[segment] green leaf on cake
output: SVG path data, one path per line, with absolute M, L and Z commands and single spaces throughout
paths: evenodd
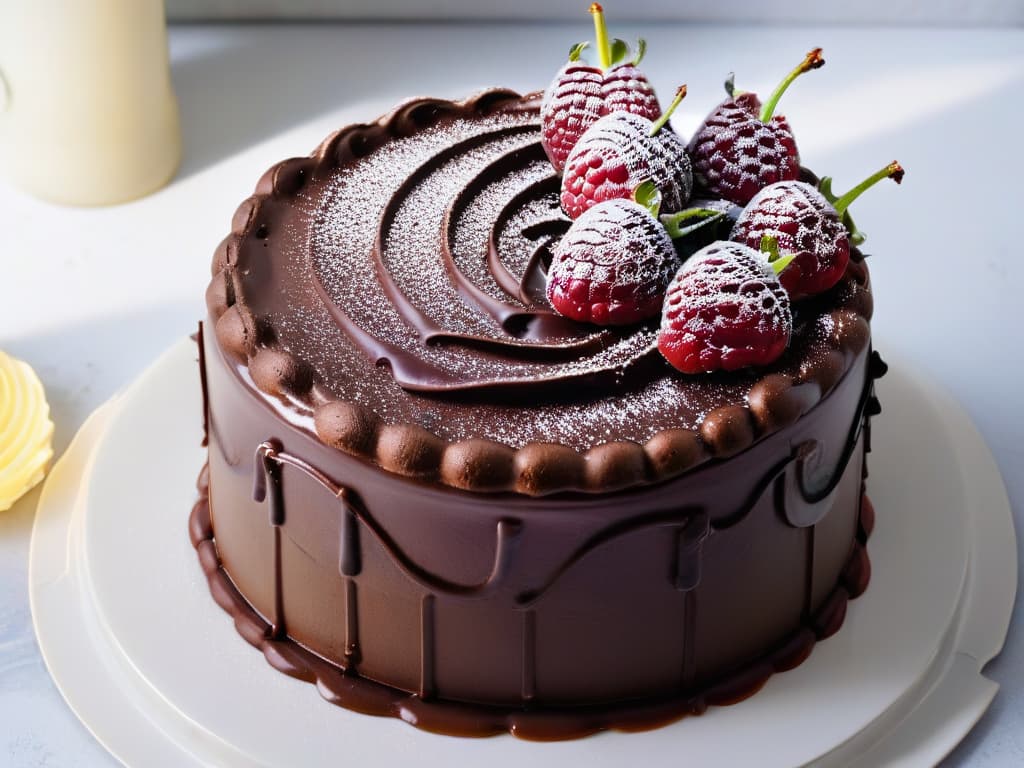
M 574 62 L 580 60 L 582 52 L 589 47 L 589 42 L 585 41 L 576 44 L 570 48 L 569 55 L 569 61 Z
M 645 208 L 656 218 L 658 217 L 662 200 L 662 195 L 656 184 L 652 180 L 647 180 L 636 187 L 633 193 L 634 200 L 640 205 Z
M 866 239 L 866 233 L 858 229 L 847 208 L 841 215 L 841 220 L 848 232 L 850 243 L 855 246 L 861 245 Z M 818 189 L 830 204 L 834 205 L 840 198 L 832 192 L 832 177 L 826 176 L 821 178 L 818 184 Z
M 630 51 L 630 46 L 623 40 L 616 38 L 611 41 L 610 50 L 611 50 L 610 61 L 610 66 L 614 67 L 624 62 Z
M 718 222 L 725 217 L 725 212 L 713 209 L 696 207 L 685 209 L 679 212 L 660 216 L 660 220 L 669 235 L 673 239 L 684 237 L 711 224 Z
M 645 38 L 639 38 L 637 41 L 636 52 L 630 63 L 634 66 L 638 66 L 644 57 L 646 53 L 647 46 Z

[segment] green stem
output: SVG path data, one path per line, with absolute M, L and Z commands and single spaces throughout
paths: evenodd
M 638 66 L 644 57 L 646 53 L 647 44 L 645 38 L 638 38 L 637 43 L 637 49 L 634 57 L 631 62 L 634 66 Z
M 769 264 L 777 275 L 781 274 L 784 269 L 792 262 L 796 254 L 780 255 L 779 246 L 777 238 L 768 234 L 764 234 L 759 244 L 759 250 L 767 256 Z
M 763 106 L 759 117 L 762 122 L 768 122 L 773 115 L 779 101 L 786 90 L 797 77 L 806 72 L 823 66 L 825 62 L 821 55 L 823 49 L 815 48 L 807 54 L 801 63 L 789 73 L 777 87 Z
M 661 222 L 672 240 L 683 237 L 714 220 L 724 217 L 725 213 L 718 210 L 706 208 L 690 208 L 673 214 L 667 214 L 660 217 Z M 692 220 L 697 220 L 696 224 L 686 224 Z
M 658 218 L 662 199 L 661 192 L 653 181 L 648 179 L 636 187 L 633 192 L 633 200 L 640 205 L 647 209 L 653 217 Z
M 596 45 L 598 52 L 602 69 L 606 70 L 610 67 L 612 59 L 610 42 L 609 41 L 602 7 L 599 3 L 595 2 L 590 5 L 589 12 L 592 14 L 595 28 Z
M 770 264 L 776 275 L 781 274 L 789 265 L 797 254 L 789 254 L 787 255 L 778 257 L 778 258 L 770 262 Z
M 900 184 L 905 172 L 898 162 L 893 161 L 834 201 L 833 206 L 841 218 L 849 206 L 849 205 L 865 191 L 883 179 L 892 178 Z
M 649 132 L 649 136 L 655 136 L 668 121 L 675 110 L 679 105 L 687 93 L 687 87 L 684 83 L 677 90 L 675 98 L 668 108 L 653 124 Z

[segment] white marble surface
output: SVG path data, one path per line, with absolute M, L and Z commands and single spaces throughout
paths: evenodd
M 171 32 L 172 68 L 181 106 L 186 153 L 182 169 L 170 188 L 136 203 L 109 209 L 73 210 L 38 203 L 0 182 L 0 347 L 33 363 L 50 392 L 60 451 L 90 411 L 130 380 L 170 343 L 195 329 L 213 248 L 227 230 L 231 213 L 268 164 L 288 154 L 304 154 L 337 123 L 339 110 L 355 108 L 353 117 L 370 118 L 388 104 L 412 94 L 456 96 L 493 83 L 525 90 L 545 86 L 568 45 L 589 32 L 582 25 L 502 25 L 431 26 L 324 25 L 175 27 Z M 644 33 L 650 45 L 646 68 L 664 97 L 682 80 L 691 88 L 675 126 L 686 134 L 719 98 L 722 75 L 734 68 L 741 87 L 763 91 L 810 46 L 823 45 L 829 64 L 787 93 L 784 109 L 795 126 L 805 162 L 844 188 L 895 157 L 909 170 L 902 188 L 886 185 L 856 203 L 857 220 L 868 233 L 877 304 L 875 325 L 889 342 L 889 358 L 932 375 L 965 406 L 993 450 L 1005 477 L 1020 532 L 1024 532 L 1024 412 L 1019 384 L 1024 377 L 1024 348 L 1018 332 L 1024 267 L 1018 233 L 1024 161 L 1019 135 L 1024 112 L 1019 96 L 1024 80 L 1024 31 L 827 29 L 807 27 L 744 28 L 663 25 L 615 30 L 621 37 Z M 26 589 L 26 561 L 36 491 L 0 518 L 0 764 L 14 766 L 107 766 L 114 763 L 68 710 L 45 671 L 33 638 Z M 1024 765 L 1024 614 L 1019 610 L 1003 653 L 986 671 L 1003 686 L 988 714 L 950 759 L 949 766 Z

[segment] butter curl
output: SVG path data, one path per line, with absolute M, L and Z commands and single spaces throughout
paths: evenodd
M 53 454 L 52 441 L 54 426 L 49 415 L 49 408 L 42 385 L 34 371 L 27 363 L 15 359 L 0 351 L 0 512 L 7 510 L 21 497 L 43 479 Z

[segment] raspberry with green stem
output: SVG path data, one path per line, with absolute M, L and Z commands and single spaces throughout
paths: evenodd
M 686 95 L 686 88 L 684 84 L 678 90 L 671 108 L 656 122 L 628 112 L 618 112 L 602 117 L 584 133 L 568 157 L 562 180 L 560 198 L 563 209 L 570 218 L 576 219 L 595 204 L 612 199 L 630 199 L 638 186 L 648 180 L 653 182 L 661 194 L 661 205 L 668 214 L 682 209 L 689 198 L 692 185 L 690 165 L 682 140 L 666 124 L 673 111 Z
M 780 279 L 794 300 L 821 293 L 831 288 L 842 278 L 849 262 L 851 246 L 863 243 L 864 235 L 855 228 L 848 209 L 851 203 L 867 190 L 886 177 L 899 183 L 905 174 L 899 163 L 893 161 L 841 196 L 834 195 L 831 190 L 831 178 L 823 178 L 818 189 L 804 182 L 790 181 L 773 184 L 760 191 L 738 217 L 729 239 L 762 250 L 774 266 L 773 255 L 781 250 L 792 256 L 787 268 L 780 273 Z
M 763 106 L 754 93 L 736 91 L 731 77 L 725 84 L 730 96 L 711 112 L 691 140 L 689 148 L 697 183 L 709 192 L 744 206 L 761 189 L 775 182 L 798 179 L 800 170 L 799 155 L 792 131 L 785 117 L 776 113 L 779 101 L 787 89 L 802 74 L 824 65 L 820 48 L 815 48 L 783 79 Z
M 595 47 L 600 61 L 597 66 L 588 63 L 581 58 L 589 43 L 579 43 L 570 49 L 569 60 L 547 88 L 541 110 L 542 146 L 556 171 L 561 172 L 569 154 L 583 133 L 601 117 L 619 111 L 630 112 L 654 121 L 662 113 L 652 86 L 638 66 L 646 50 L 645 41 L 639 40 L 632 55 L 630 45 L 619 39 L 609 40 L 602 7 L 595 2 L 591 7 L 595 30 Z
M 660 352 L 670 364 L 683 373 L 698 374 L 770 364 L 783 354 L 790 340 L 793 322 L 790 301 L 775 272 L 757 251 L 738 243 L 718 241 L 700 250 L 680 268 L 666 292 L 657 344 Z

